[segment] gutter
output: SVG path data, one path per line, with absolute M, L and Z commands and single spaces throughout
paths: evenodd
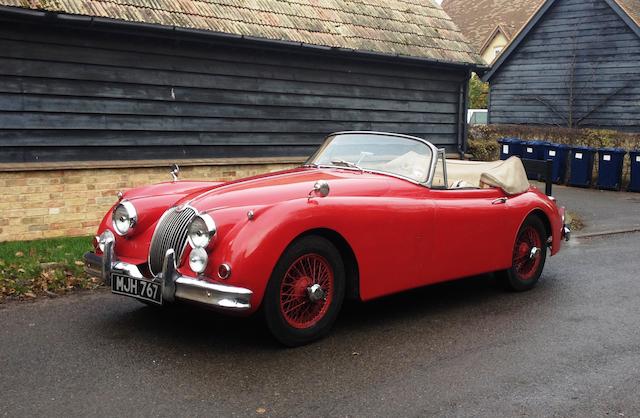
M 70 14 L 61 12 L 44 11 L 7 6 L 0 6 L 0 14 L 17 16 L 40 20 L 44 19 L 51 23 L 69 23 L 98 28 L 103 27 L 138 31 L 154 32 L 159 35 L 166 35 L 206 38 L 217 41 L 240 41 L 250 45 L 269 47 L 300 49 L 311 52 L 321 52 L 344 56 L 356 56 L 366 59 L 389 61 L 401 61 L 419 65 L 442 66 L 459 69 L 465 69 L 479 73 L 483 73 L 490 68 L 486 66 L 472 63 L 458 63 L 441 60 L 409 56 L 400 54 L 384 53 L 337 47 L 320 46 L 299 42 L 277 40 L 196 29 L 183 28 L 172 25 L 164 25 L 125 21 L 119 19 Z

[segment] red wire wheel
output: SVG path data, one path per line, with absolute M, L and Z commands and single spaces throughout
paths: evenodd
M 280 312 L 289 326 L 298 329 L 306 329 L 314 326 L 325 317 L 331 305 L 335 286 L 334 273 L 330 263 L 326 258 L 318 254 L 310 253 L 301 256 L 291 263 L 286 272 L 280 286 Z
M 513 261 L 513 267 L 517 275 L 521 280 L 526 281 L 534 279 L 537 275 L 542 259 L 540 252 L 544 251 L 543 240 L 538 230 L 533 225 L 525 225 L 520 231 L 514 248 Z M 537 254 L 532 254 L 532 251 L 537 251 Z
M 547 241 L 548 233 L 542 218 L 536 215 L 532 215 L 527 218 L 517 233 L 512 253 L 512 266 L 505 270 L 496 272 L 497 278 L 506 290 L 518 292 L 526 291 L 530 290 L 537 285 L 542 273 L 546 259 L 547 251 Z
M 336 320 L 344 299 L 347 280 L 345 265 L 341 253 L 329 239 L 314 235 L 308 235 L 297 239 L 287 247 L 276 264 L 267 285 L 261 308 L 268 329 L 277 340 L 284 345 L 292 347 L 304 345 L 327 335 Z

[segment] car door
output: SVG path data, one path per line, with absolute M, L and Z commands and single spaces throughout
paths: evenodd
M 430 190 L 430 195 L 435 205 L 435 240 L 433 262 L 434 275 L 438 281 L 464 277 L 506 268 L 510 266 L 514 229 L 508 216 L 509 198 L 501 189 L 493 188 L 486 189 Z

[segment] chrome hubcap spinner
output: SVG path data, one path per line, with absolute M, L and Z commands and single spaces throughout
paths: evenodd
M 316 302 L 325 298 L 325 293 L 324 291 L 319 284 L 314 284 L 306 288 L 309 299 L 313 302 Z

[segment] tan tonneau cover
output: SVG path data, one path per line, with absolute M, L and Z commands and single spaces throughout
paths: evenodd
M 459 183 L 463 183 L 472 187 L 492 187 L 501 188 L 506 194 L 513 195 L 523 193 L 528 190 L 530 186 L 527 175 L 521 160 L 516 157 L 511 157 L 504 161 L 484 162 L 480 162 L 457 160 L 447 160 L 447 175 L 449 185 Z

